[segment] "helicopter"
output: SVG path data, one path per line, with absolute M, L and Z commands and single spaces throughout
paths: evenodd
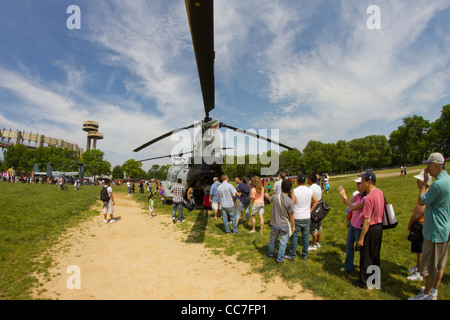
M 72 180 L 76 177 L 78 177 L 81 181 L 84 177 L 84 167 L 85 165 L 81 163 L 76 163 L 79 167 L 78 171 L 67 172 L 59 171 L 53 171 L 52 167 L 53 166 L 49 163 L 46 164 L 46 171 L 41 171 L 39 170 L 39 166 L 36 162 L 34 165 L 34 169 L 33 174 L 35 177 L 39 176 L 51 178 L 67 178 Z
M 226 149 L 221 147 L 219 128 L 227 128 L 280 146 L 289 150 L 294 150 L 291 147 L 255 133 L 231 126 L 210 117 L 210 113 L 215 107 L 215 94 L 214 61 L 215 57 L 214 44 L 214 19 L 213 0 L 185 0 L 186 7 L 200 83 L 204 106 L 205 118 L 191 125 L 168 132 L 148 142 L 133 150 L 137 152 L 161 140 L 178 134 L 182 134 L 189 130 L 194 128 L 194 140 L 192 151 L 188 152 L 193 154 L 187 159 L 182 157 L 185 153 L 181 153 L 140 160 L 136 162 L 148 161 L 168 157 L 172 158 L 173 165 L 169 168 L 166 180 L 161 182 L 164 189 L 164 199 L 174 198 L 171 190 L 179 178 L 186 191 L 191 187 L 195 189 L 194 197 L 198 208 L 202 206 L 203 192 L 201 188 L 204 182 L 212 182 L 215 177 L 220 178 L 223 173 L 222 169 L 223 159 L 221 150 Z M 189 201 L 183 199 L 185 206 L 190 207 Z

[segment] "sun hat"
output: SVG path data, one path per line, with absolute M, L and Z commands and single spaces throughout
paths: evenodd
M 424 171 L 421 172 L 415 176 L 413 177 L 423 182 L 424 180 Z M 429 185 L 431 185 L 432 181 L 432 178 L 430 174 L 428 174 L 428 178 L 427 183 Z

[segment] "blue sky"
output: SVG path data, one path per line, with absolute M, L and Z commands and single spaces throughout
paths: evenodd
M 387 136 L 401 124 L 404 117 L 417 114 L 431 121 L 439 117 L 442 106 L 450 102 L 450 4 L 448 0 L 398 1 L 327 0 L 323 1 L 289 0 L 215 0 L 215 65 L 216 107 L 210 115 L 229 125 L 245 129 L 278 129 L 281 142 L 302 150 L 309 140 L 333 142 L 378 134 Z M 204 118 L 203 105 L 184 0 L 92 0 L 88 1 L 42 0 L 4 0 L 0 7 L 0 127 L 41 133 L 56 138 L 61 138 L 85 147 L 86 135 L 81 129 L 84 120 L 98 121 L 105 138 L 97 143 L 112 165 L 121 164 L 128 159 L 141 159 L 170 153 L 174 143 L 166 139 L 136 154 L 133 149 L 150 140 L 173 129 L 186 126 Z M 70 5 L 77 5 L 81 10 L 81 30 L 69 30 L 65 23 L 71 15 L 65 12 Z M 370 30 L 366 24 L 371 14 L 366 12 L 370 4 L 380 7 L 380 29 Z

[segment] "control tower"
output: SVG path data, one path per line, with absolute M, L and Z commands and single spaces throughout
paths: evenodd
M 96 151 L 97 145 L 97 140 L 100 140 L 104 138 L 104 137 L 103 133 L 98 132 L 99 125 L 98 122 L 87 120 L 89 121 L 84 121 L 83 126 L 83 131 L 87 132 L 87 138 L 86 151 L 90 151 L 91 149 L 91 141 L 93 141 L 92 149 Z

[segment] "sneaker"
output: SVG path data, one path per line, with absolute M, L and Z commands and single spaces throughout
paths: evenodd
M 317 246 L 313 245 L 311 245 L 308 247 L 308 251 L 316 251 L 317 250 Z
M 106 224 L 107 222 L 107 220 L 102 221 Z
M 411 274 L 414 274 L 418 272 L 417 266 L 415 266 L 409 269 L 408 268 L 408 272 Z
M 178 219 L 174 218 L 172 220 L 174 225 L 177 221 L 177 220 Z
M 419 274 L 421 273 L 417 272 L 413 274 L 412 275 L 407 277 L 408 280 L 415 281 L 420 281 L 418 280 L 422 281 L 423 279 L 423 277 Z
M 112 220 L 111 218 L 110 223 L 115 223 L 117 221 L 113 219 Z
M 295 258 L 292 257 L 288 255 L 284 255 L 286 256 L 284 258 L 291 261 L 295 261 Z
M 319 242 L 317 242 L 316 245 L 317 248 L 321 248 L 321 243 Z
M 424 294 L 422 291 L 421 293 L 420 293 L 414 297 L 411 297 L 407 299 L 409 300 L 429 300 L 429 296 Z
M 431 289 L 430 291 L 428 300 L 437 300 L 438 296 L 438 292 L 437 290 Z

